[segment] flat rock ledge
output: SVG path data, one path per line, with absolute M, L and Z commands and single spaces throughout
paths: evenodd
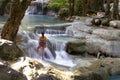
M 76 52 L 79 54 L 81 54 L 81 52 L 83 53 L 87 53 L 91 55 L 97 55 L 99 53 L 102 55 L 116 57 L 120 57 L 120 30 L 118 29 L 109 29 L 99 28 L 86 26 L 84 23 L 78 22 L 74 22 L 72 26 L 67 27 L 67 33 L 68 35 L 73 37 L 77 39 L 72 41 L 71 41 L 67 43 L 66 50 L 69 53 L 74 54 Z M 70 46 L 72 47 L 69 47 Z
M 74 80 L 109 80 L 107 79 L 111 76 L 120 76 L 120 65 L 119 61 L 120 63 L 120 58 L 107 58 L 103 59 L 97 59 L 99 60 L 95 59 L 87 59 L 83 61 L 86 61 L 86 64 L 91 64 L 86 66 L 81 66 L 81 62 L 77 62 L 79 63 L 75 66 L 73 71 L 75 75 L 74 76 Z

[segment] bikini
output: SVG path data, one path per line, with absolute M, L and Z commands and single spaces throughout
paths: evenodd
M 39 43 L 41 47 L 44 47 L 45 45 L 45 41 L 44 43 L 43 41 Z

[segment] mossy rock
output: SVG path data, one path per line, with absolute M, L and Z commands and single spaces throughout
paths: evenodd
M 70 54 L 75 55 L 79 54 L 77 55 L 81 55 L 85 53 L 86 51 L 86 41 L 82 40 L 83 41 L 79 40 L 74 40 L 76 41 L 71 41 L 66 44 L 66 51 Z
M 101 70 L 94 71 L 89 74 L 89 80 L 107 80 L 109 76 L 105 71 L 101 69 Z
M 89 80 L 89 75 L 85 74 L 83 74 L 79 76 L 74 76 L 74 80 Z
M 1 43 L 0 48 L 0 54 L 1 52 L 0 57 L 2 60 L 14 60 L 19 59 L 17 58 L 22 56 L 22 51 L 21 50 L 17 45 L 10 41 L 4 40 L 0 40 L 0 45 Z

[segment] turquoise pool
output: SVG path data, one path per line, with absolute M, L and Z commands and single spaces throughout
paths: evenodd
M 113 76 L 108 79 L 109 80 L 120 80 L 120 76 Z

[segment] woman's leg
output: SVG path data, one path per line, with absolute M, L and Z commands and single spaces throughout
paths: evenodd
M 42 46 L 38 46 L 36 50 L 37 54 L 39 50 L 39 48 Z
M 44 47 L 42 47 L 42 61 L 44 58 Z

